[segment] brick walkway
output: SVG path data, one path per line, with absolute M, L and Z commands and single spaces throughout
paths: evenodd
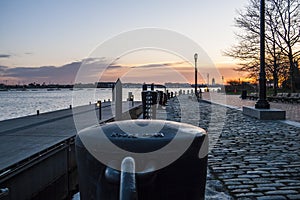
M 256 199 L 260 200 L 293 199 L 300 199 L 300 128 L 276 121 L 261 121 L 243 115 L 241 111 L 236 109 L 228 108 L 218 105 L 199 102 L 200 113 L 194 113 L 195 107 L 190 106 L 189 116 L 191 124 L 199 126 L 207 130 L 210 142 L 209 163 L 209 169 L 206 193 L 206 199 Z M 179 109 L 182 104 L 191 105 L 196 104 L 186 95 L 177 97 L 180 99 L 180 106 L 177 101 L 171 100 L 169 106 L 168 118 L 171 120 L 180 121 L 180 113 Z M 201 120 L 195 121 L 199 114 Z

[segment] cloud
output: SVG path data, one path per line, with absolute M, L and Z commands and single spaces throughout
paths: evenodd
M 107 71 L 108 70 L 120 69 L 124 67 L 120 65 L 119 65 L 111 65 L 107 67 Z
M 52 66 L 30 67 L 15 67 L 13 68 L 5 66 L 0 66 L 0 79 L 4 80 L 9 79 L 17 80 L 29 82 L 35 82 L 44 83 L 42 82 L 51 83 L 74 83 L 78 71 L 81 67 L 83 69 L 81 72 L 81 76 L 78 80 L 78 76 L 76 81 L 83 82 L 94 82 L 98 80 L 102 73 L 107 74 L 111 73 L 114 75 L 122 71 L 125 67 L 118 65 L 111 65 L 106 68 L 106 62 L 104 58 L 88 58 L 81 61 L 74 62 L 61 66 Z M 81 80 L 81 78 L 84 79 L 86 80 Z
M 173 67 L 177 65 L 185 64 L 187 62 L 183 61 L 181 62 L 176 62 L 162 63 L 158 63 L 143 65 L 130 67 L 133 68 L 148 68 L 146 69 L 155 68 L 169 67 Z
M 0 71 L 4 71 L 9 68 L 6 66 L 0 66 Z
M 0 54 L 0 58 L 7 58 L 11 57 L 11 55 L 5 54 Z
M 72 62 L 74 63 L 67 64 L 60 67 L 51 66 L 33 67 L 18 67 L 12 68 L 4 66 L 0 66 L 0 69 L 1 77 L 16 79 L 20 80 L 40 82 L 63 83 L 69 83 L 74 81 L 76 74 L 78 70 L 81 65 L 81 62 Z

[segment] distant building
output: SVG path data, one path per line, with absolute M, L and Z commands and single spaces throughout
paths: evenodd
M 97 88 L 113 88 L 115 86 L 115 82 L 98 82 L 97 84 Z
M 215 86 L 216 85 L 215 80 L 215 78 L 212 78 L 212 86 Z
M 192 86 L 188 83 L 174 83 L 168 82 L 164 84 L 167 88 L 179 88 L 190 87 Z

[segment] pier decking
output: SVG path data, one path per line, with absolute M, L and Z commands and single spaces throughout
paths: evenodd
M 9 199 L 13 199 L 46 198 L 50 199 L 63 198 L 71 190 L 77 186 L 77 179 L 74 145 L 74 138 L 77 132 L 74 122 L 72 109 L 62 110 L 38 115 L 19 118 L 0 122 L 0 138 L 1 142 L 0 149 L 0 188 L 9 188 Z M 114 116 L 110 107 L 110 102 L 102 103 L 102 122 L 113 120 Z M 73 108 L 77 109 L 75 114 L 84 116 L 90 112 L 95 112 L 95 104 Z M 123 112 L 127 112 L 130 110 L 140 107 L 141 103 L 135 103 L 134 107 L 129 106 L 129 102 L 123 102 Z M 94 125 L 92 121 L 86 120 L 82 122 L 84 127 L 88 127 Z M 59 182 L 59 188 L 51 188 L 53 184 Z M 55 192 L 56 197 L 50 196 L 46 195 Z M 0 193 L 0 199 L 4 199 L 5 195 Z M 96 112 L 98 117 L 98 108 Z M 60 184 L 64 184 L 63 188 Z

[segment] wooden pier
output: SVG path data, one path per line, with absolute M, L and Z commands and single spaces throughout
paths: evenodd
M 16 119 L 6 120 L 0 122 L 0 188 L 0 200 L 10 199 L 11 200 L 34 199 L 65 199 L 78 188 L 77 171 L 74 141 L 77 131 L 74 122 L 72 109 L 66 109 L 33 116 L 24 117 Z M 127 102 L 123 102 L 122 114 L 129 113 L 132 118 L 137 118 L 142 112 L 142 108 L 141 103 L 135 102 L 133 106 Z M 102 118 L 99 123 L 113 121 L 115 117 L 113 114 L 109 101 L 102 104 Z M 77 109 L 76 114 L 82 117 L 90 112 L 94 112 L 99 113 L 99 109 L 93 104 L 84 106 L 72 108 Z M 85 120 L 83 126 L 88 127 L 94 125 L 89 120 Z

